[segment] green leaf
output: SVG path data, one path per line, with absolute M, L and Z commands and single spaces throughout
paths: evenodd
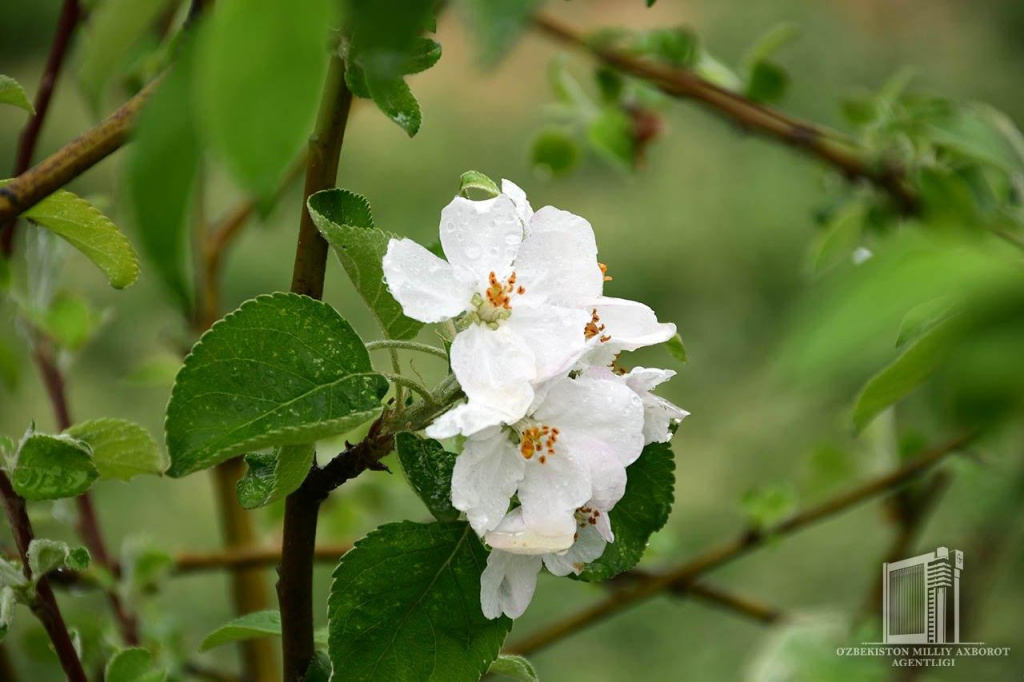
M 3 641 L 8 633 L 13 622 L 14 610 L 17 600 L 15 591 L 9 587 L 2 587 L 0 590 L 0 642 Z
M 366 76 L 366 85 L 371 97 L 381 111 L 403 128 L 409 137 L 414 137 L 421 126 L 422 116 L 418 102 L 409 87 L 401 77 L 396 77 L 385 79 Z
M 25 576 L 21 566 L 14 563 L 3 558 L 0 558 L 0 587 L 20 588 L 30 583 Z
M 20 84 L 14 79 L 4 75 L 0 75 L 0 104 L 8 104 L 23 109 L 33 117 L 35 113 L 34 108 Z
M 333 4 L 327 0 L 308 0 L 298 3 L 281 2 L 277 0 L 218 0 L 201 30 L 195 71 L 201 126 L 212 144 L 223 156 L 225 164 L 240 185 L 265 198 L 274 192 L 287 168 L 308 137 L 314 121 L 328 58 L 325 48 L 328 28 L 332 24 Z
M 688 358 L 686 350 L 680 335 L 676 334 L 665 343 L 665 346 L 670 355 L 679 362 L 685 364 L 688 362 Z
M 859 431 L 869 424 L 880 412 L 908 395 L 926 381 L 946 357 L 958 331 L 952 320 L 946 320 L 922 335 L 891 363 L 869 380 L 856 400 L 853 417 L 854 428 Z
M 280 613 L 276 610 L 266 610 L 247 614 L 231 621 L 210 633 L 202 642 L 199 650 L 203 652 L 230 643 L 238 641 L 271 636 L 280 636 L 282 631 Z
M 148 538 L 137 536 L 130 536 L 124 540 L 120 554 L 123 582 L 129 593 L 135 595 L 149 594 L 158 590 L 163 580 L 168 577 L 175 564 L 174 557 L 165 550 L 157 546 Z
M 176 478 L 216 464 L 244 452 L 281 445 L 296 445 L 343 433 L 375 415 L 389 383 L 373 372 L 367 350 L 350 325 L 331 306 L 304 296 L 280 293 L 254 298 L 213 326 L 194 346 L 176 380 L 168 407 L 165 425 L 167 448 L 172 462 L 167 474 Z
M 814 240 L 810 250 L 810 271 L 815 274 L 820 274 L 849 261 L 853 253 L 861 242 L 867 208 L 863 202 L 853 201 L 838 209 Z
M 15 458 L 11 479 L 15 491 L 24 498 L 31 500 L 50 500 L 76 496 L 86 491 L 99 475 L 93 463 L 90 451 L 87 445 L 67 435 L 58 436 L 30 433 L 22 442 Z
M 86 299 L 78 295 L 63 291 L 58 293 L 45 311 L 26 310 L 26 315 L 33 325 L 63 349 L 78 350 L 90 339 L 102 322 L 102 316 L 93 310 Z
M 350 37 L 349 60 L 358 64 L 370 80 L 389 80 L 415 71 L 409 68 L 422 44 L 418 37 L 433 21 L 434 3 L 428 0 L 380 0 L 370 3 L 359 0 L 348 0 L 346 10 Z
M 80 547 L 72 549 L 64 542 L 38 538 L 31 541 L 27 552 L 30 568 L 34 579 L 38 579 L 53 570 L 66 567 L 76 571 L 82 571 L 88 568 L 90 558 L 87 550 Z
M 896 347 L 901 347 L 910 342 L 915 340 L 948 317 L 951 312 L 951 301 L 947 298 L 939 298 L 931 301 L 927 301 L 909 310 L 901 321 L 896 340 Z
M 111 418 L 103 418 L 74 424 L 65 433 L 89 445 L 92 451 L 94 465 L 102 478 L 129 481 L 133 476 L 141 474 L 161 475 L 167 466 L 167 462 L 150 433 L 141 426 L 126 420 Z
M 497 65 L 519 39 L 526 28 L 533 13 L 540 4 L 539 0 L 518 0 L 514 2 L 499 0 L 462 0 L 461 5 L 465 8 L 472 35 L 477 39 L 480 62 L 486 68 L 491 68 Z
M 761 103 L 775 103 L 782 99 L 789 85 L 789 77 L 787 72 L 777 64 L 766 60 L 759 60 L 752 65 L 746 86 L 746 96 L 753 101 Z
M 489 177 L 479 171 L 471 170 L 463 173 L 460 177 L 460 184 L 459 195 L 466 198 L 470 198 L 470 191 L 476 191 L 481 192 L 484 198 L 488 199 L 498 196 L 501 192 L 497 184 Z
M 442 52 L 441 45 L 434 40 L 421 36 L 414 41 L 407 55 L 401 70 L 403 74 L 413 74 L 422 72 L 434 66 L 440 59 Z
M 404 522 L 383 525 L 361 540 L 342 558 L 335 571 L 328 604 L 329 652 L 337 682 L 349 680 L 443 680 L 453 682 L 478 680 L 496 657 L 512 622 L 509 618 L 487 620 L 480 609 L 480 577 L 486 563 L 487 553 L 466 522 L 420 524 Z
M 451 481 L 456 459 L 456 454 L 446 451 L 440 443 L 432 439 L 423 439 L 411 433 L 400 433 L 396 438 L 396 446 L 401 463 L 408 479 L 414 490 L 430 511 L 432 515 L 440 521 L 453 521 L 458 519 L 460 512 L 451 505 Z
M 157 668 L 152 653 L 145 649 L 139 648 L 129 648 L 118 651 L 112 656 L 107 665 L 104 677 L 105 682 L 163 682 L 167 676 L 167 672 Z
M 550 128 L 540 132 L 533 140 L 530 153 L 532 166 L 544 170 L 554 177 L 564 176 L 574 169 L 579 159 L 579 148 L 577 143 L 568 135 L 560 129 Z
M 345 269 L 359 294 L 371 311 L 385 336 L 391 339 L 412 339 L 424 324 L 403 315 L 401 305 L 392 297 L 385 284 L 381 261 L 387 250 L 388 241 L 395 236 L 375 228 L 369 205 L 363 197 L 343 189 L 331 189 L 319 192 L 310 197 L 307 203 L 310 214 L 321 233 L 332 246 L 337 257 Z
M 798 35 L 798 28 L 796 24 L 789 22 L 783 22 L 774 26 L 756 40 L 744 55 L 743 64 L 748 71 L 752 71 L 758 62 L 769 60 L 784 46 L 792 41 Z
M 643 33 L 634 40 L 631 49 L 636 53 L 653 58 L 679 68 L 691 68 L 697 61 L 700 54 L 698 37 L 692 30 L 684 26 L 654 29 Z
M 106 0 L 90 9 L 82 37 L 78 78 L 83 94 L 93 110 L 97 111 L 101 108 L 102 98 L 107 86 L 115 75 L 126 68 L 131 50 L 166 11 L 172 0 L 151 0 L 144 2 L 133 0 Z
M 88 202 L 72 193 L 64 190 L 58 190 L 22 214 L 24 218 L 60 236 L 85 255 L 105 273 L 111 286 L 120 289 L 135 283 L 139 273 L 139 263 L 138 258 L 130 242 L 110 220 Z M 0 181 L 0 186 L 7 184 L 10 180 Z
M 589 123 L 587 130 L 588 138 L 593 149 L 601 156 L 612 163 L 628 170 L 633 169 L 635 164 L 635 145 L 632 122 L 627 114 L 618 108 L 609 107 L 605 109 Z
M 1024 168 L 1024 144 L 1021 140 L 1021 133 L 1005 115 L 991 107 L 977 103 L 956 107 L 949 116 L 934 123 L 930 131 L 932 143 L 959 156 L 991 165 L 1007 172 L 1021 172 Z
M 329 682 L 331 677 L 332 669 L 331 661 L 325 652 L 317 650 L 303 678 L 303 682 Z
M 491 675 L 519 680 L 526 682 L 538 682 L 539 678 L 533 666 L 526 658 L 515 655 L 502 654 L 493 662 L 487 672 Z M 654 0 L 649 0 L 648 6 L 652 5 Z
M 639 459 L 627 468 L 628 479 L 624 496 L 609 513 L 615 541 L 607 546 L 602 556 L 588 565 L 579 578 L 585 581 L 603 581 L 634 567 L 641 559 L 651 536 L 663 527 L 667 521 L 674 499 L 674 464 L 672 451 L 668 443 L 653 443 L 646 446 Z
M 751 525 L 760 529 L 766 529 L 788 517 L 797 507 L 797 497 L 795 492 L 790 486 L 765 486 L 746 492 L 742 498 L 741 503 Z
M 140 114 L 128 167 L 128 183 L 142 252 L 152 266 L 161 282 L 182 310 L 191 310 L 193 303 L 191 279 L 188 273 L 189 252 L 188 227 L 192 193 L 200 163 L 200 141 L 196 123 L 193 118 L 192 53 L 188 46 L 183 46 L 175 66 Z
M 311 443 L 278 447 L 272 452 L 253 453 L 246 455 L 245 459 L 248 469 L 244 477 L 237 482 L 236 490 L 240 505 L 245 509 L 253 509 L 261 507 L 283 498 L 298 488 L 309 472 L 315 453 L 315 448 Z
M 143 360 L 129 372 L 123 379 L 126 383 L 138 386 L 168 388 L 172 386 L 181 364 L 181 357 L 169 353 L 161 353 Z
M 743 91 L 743 80 L 729 67 L 706 52 L 702 51 L 699 56 L 693 70 L 701 77 L 724 89 L 736 92 Z

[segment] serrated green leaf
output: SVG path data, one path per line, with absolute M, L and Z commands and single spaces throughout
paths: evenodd
M 3 641 L 8 633 L 13 622 L 14 608 L 17 602 L 17 598 L 13 589 L 7 586 L 0 588 L 0 642 Z
M 280 613 L 276 610 L 267 610 L 250 613 L 235 619 L 211 632 L 202 642 L 199 650 L 203 652 L 230 643 L 238 641 L 271 636 L 280 636 L 282 631 Z
M 442 56 L 442 49 L 440 44 L 433 40 L 425 37 L 421 37 L 414 40 L 411 46 L 401 69 L 403 74 L 413 74 L 422 72 L 434 66 Z
M 160 451 L 156 442 L 147 430 L 136 424 L 126 420 L 111 418 L 102 418 L 76 424 L 66 430 L 67 434 L 89 445 L 92 451 L 94 464 L 101 477 L 129 481 L 133 476 L 141 474 L 161 475 L 167 466 L 166 458 Z
M 440 443 L 432 439 L 422 439 L 411 433 L 400 433 L 396 438 L 396 446 L 402 466 L 413 489 L 428 508 L 433 516 L 440 521 L 453 521 L 459 518 L 459 511 L 451 505 L 451 480 L 456 458 L 456 454 L 446 451 Z
M 409 137 L 414 137 L 421 126 L 422 116 L 418 102 L 403 78 L 399 77 L 387 78 L 376 78 L 366 75 L 366 87 L 371 97 L 381 111 L 403 128 Z
M 480 577 L 486 563 L 486 551 L 465 522 L 420 524 L 404 522 L 383 525 L 361 540 L 343 557 L 334 573 L 328 605 L 329 651 L 336 681 L 415 680 L 477 681 L 496 657 L 512 622 L 509 618 L 487 620 L 480 608 Z
M 281 293 L 254 298 L 214 325 L 193 348 L 176 380 L 168 407 L 165 425 L 167 448 L 172 462 L 167 474 L 178 478 L 247 451 L 277 446 L 302 444 L 342 433 L 374 416 L 389 385 L 385 379 L 373 372 L 367 349 L 349 324 L 331 306 L 301 295 Z
M 641 559 L 651 536 L 663 527 L 667 521 L 674 499 L 674 463 L 672 450 L 667 443 L 652 443 L 645 447 L 639 459 L 627 468 L 628 477 L 625 493 L 609 514 L 615 541 L 607 546 L 602 556 L 589 564 L 579 578 L 585 581 L 603 581 L 634 567 Z
M 612 163 L 628 170 L 633 169 L 635 164 L 635 145 L 632 122 L 626 113 L 617 108 L 611 107 L 605 109 L 588 124 L 587 131 L 588 138 L 593 149 L 601 156 Z
M 167 676 L 167 672 L 157 668 L 152 653 L 145 649 L 139 648 L 129 648 L 118 651 L 112 656 L 107 665 L 104 677 L 105 682 L 163 682 Z
M 515 655 L 502 654 L 493 662 L 487 672 L 490 675 L 524 681 L 525 682 L 538 682 L 539 678 L 533 666 L 526 658 Z M 649 0 L 648 7 L 654 2 Z
M 880 412 L 908 395 L 926 381 L 946 357 L 956 337 L 957 327 L 952 320 L 946 320 L 922 335 L 891 363 L 868 381 L 857 398 L 853 416 L 854 428 L 859 431 L 869 424 Z
M 199 135 L 193 113 L 192 51 L 189 46 L 184 46 L 172 71 L 145 106 L 140 115 L 128 169 L 128 183 L 142 251 L 164 286 L 182 310 L 189 311 L 193 305 L 191 278 L 188 273 L 189 250 L 188 227 L 193 187 L 199 170 L 201 149 Z
M 460 184 L 459 195 L 466 198 L 470 198 L 470 192 L 475 191 L 483 193 L 484 198 L 492 198 L 498 196 L 501 192 L 496 183 L 489 177 L 479 171 L 471 170 L 463 173 L 460 177 Z
M 676 334 L 665 343 L 665 346 L 670 355 L 679 362 L 685 364 L 688 362 L 688 358 L 686 350 L 680 335 Z
M 274 0 L 218 0 L 201 28 L 196 62 L 197 96 L 201 127 L 214 147 L 222 154 L 226 166 L 240 184 L 261 197 L 270 197 L 312 129 L 328 59 L 325 47 L 334 6 L 329 0 L 307 0 L 298 4 Z
M 90 259 L 105 273 L 111 286 L 120 289 L 133 284 L 139 276 L 139 261 L 131 243 L 109 219 L 87 201 L 66 190 L 58 190 L 23 213 L 22 217 L 60 236 Z M 9 180 L 0 181 L 0 187 L 10 182 Z
M 530 18 L 540 4 L 539 0 L 520 0 L 513 2 L 490 0 L 462 0 L 461 5 L 465 9 L 473 37 L 477 39 L 480 61 L 484 68 L 491 68 L 497 65 L 519 39 L 527 26 Z
M 15 491 L 24 498 L 31 500 L 50 500 L 76 496 L 86 491 L 99 475 L 92 461 L 91 453 L 87 445 L 67 435 L 58 436 L 30 433 L 22 442 L 15 458 L 11 479 Z
M 0 75 L 0 104 L 8 104 L 23 109 L 33 117 L 35 113 L 34 108 L 19 82 L 11 77 Z
M 271 452 L 253 453 L 246 455 L 245 459 L 248 469 L 244 477 L 237 482 L 236 487 L 237 496 L 240 504 L 244 509 L 253 509 L 265 506 L 285 497 L 300 486 L 309 472 L 315 453 L 315 448 L 311 443 L 278 447 Z
M 530 153 L 532 165 L 536 168 L 544 169 L 554 177 L 564 176 L 574 169 L 579 159 L 579 147 L 575 140 L 559 129 L 548 129 L 540 132 L 533 140 Z
M 385 286 L 381 261 L 387 250 L 388 241 L 394 236 L 375 227 L 369 205 L 363 197 L 343 189 L 332 189 L 319 192 L 309 198 L 307 205 L 315 224 L 333 249 L 359 294 L 371 311 L 385 336 L 391 339 L 407 340 L 416 336 L 423 324 L 404 315 L 401 307 Z
M 78 571 L 85 570 L 89 564 L 89 556 L 88 551 L 80 547 L 73 550 L 64 542 L 47 539 L 36 538 L 31 541 L 27 552 L 30 568 L 34 579 L 38 579 L 53 570 L 66 567 Z
M 782 99 L 789 85 L 789 77 L 786 71 L 778 65 L 767 60 L 757 60 L 752 66 L 746 83 L 746 96 L 753 101 L 761 103 L 775 103 Z

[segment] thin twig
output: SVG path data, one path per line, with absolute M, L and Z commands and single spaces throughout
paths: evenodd
M 81 18 L 81 9 L 78 0 L 64 0 L 54 38 L 34 100 L 33 106 L 35 113 L 29 119 L 19 138 L 12 177 L 18 176 L 29 168 L 37 146 L 41 131 L 47 115 L 57 79 L 64 64 L 69 45 Z M 16 220 L 12 219 L 0 224 L 0 251 L 8 258 L 13 250 Z
M 612 595 L 592 606 L 557 622 L 507 648 L 509 653 L 528 654 L 535 652 L 623 610 L 669 590 L 675 586 L 693 583 L 701 576 L 725 565 L 763 545 L 768 539 L 787 535 L 819 521 L 827 519 L 878 495 L 891 491 L 933 466 L 948 454 L 962 448 L 975 437 L 975 432 L 955 437 L 893 472 L 811 508 L 765 530 L 750 530 L 694 559 Z
M 436 356 L 447 361 L 448 355 L 444 350 L 435 346 L 411 341 L 391 340 L 382 340 L 372 341 L 365 344 L 367 349 L 371 351 L 385 349 L 394 349 L 415 351 Z
M 773 624 L 785 619 L 785 615 L 779 609 L 725 590 L 702 581 L 698 583 L 678 584 L 668 587 L 668 592 L 680 598 L 694 597 L 701 601 L 736 613 L 764 624 Z M 655 575 L 637 568 L 618 575 L 604 584 L 613 589 L 617 589 L 653 579 Z
M 867 158 L 857 147 L 840 140 L 818 125 L 792 117 L 770 107 L 756 103 L 738 94 L 716 85 L 690 71 L 671 68 L 633 57 L 597 43 L 588 42 L 583 35 L 548 16 L 537 14 L 534 19 L 534 26 L 539 32 L 564 44 L 587 51 L 614 68 L 647 81 L 665 93 L 673 97 L 697 100 L 731 119 L 743 128 L 786 143 L 834 166 L 850 179 L 865 179 L 890 194 L 904 212 L 911 213 L 917 211 L 918 197 L 906 181 L 902 169 Z

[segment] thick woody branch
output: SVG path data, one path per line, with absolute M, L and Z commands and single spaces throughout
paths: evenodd
M 945 456 L 962 448 L 977 435 L 970 433 L 958 436 L 935 448 L 912 462 L 893 472 L 811 508 L 765 530 L 749 530 L 736 538 L 690 561 L 614 594 L 592 606 L 555 623 L 509 647 L 508 653 L 530 654 L 635 605 L 678 587 L 690 585 L 703 575 L 727 564 L 762 546 L 770 538 L 785 536 L 813 524 L 830 518 L 876 496 L 893 491 L 938 463 Z
M 669 96 L 698 101 L 735 122 L 744 129 L 788 144 L 835 167 L 851 180 L 864 179 L 890 194 L 904 212 L 916 212 L 918 201 L 916 194 L 906 181 L 900 168 L 868 157 L 854 145 L 843 141 L 816 124 L 798 119 L 718 86 L 690 71 L 671 68 L 624 54 L 616 50 L 590 42 L 578 32 L 545 15 L 539 14 L 534 19 L 534 27 L 544 35 L 569 46 L 587 51 L 611 67 L 633 76 L 647 81 Z

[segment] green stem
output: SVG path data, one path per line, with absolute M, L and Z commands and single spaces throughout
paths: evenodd
M 400 388 L 406 387 L 419 394 L 427 405 L 434 407 L 438 404 L 435 397 L 428 388 L 422 384 L 414 380 L 399 374 L 389 373 L 379 373 Z
M 417 342 L 396 340 L 379 340 L 366 343 L 366 346 L 369 351 L 384 349 L 397 349 L 414 351 L 432 355 L 446 360 L 449 358 L 443 349 Z

